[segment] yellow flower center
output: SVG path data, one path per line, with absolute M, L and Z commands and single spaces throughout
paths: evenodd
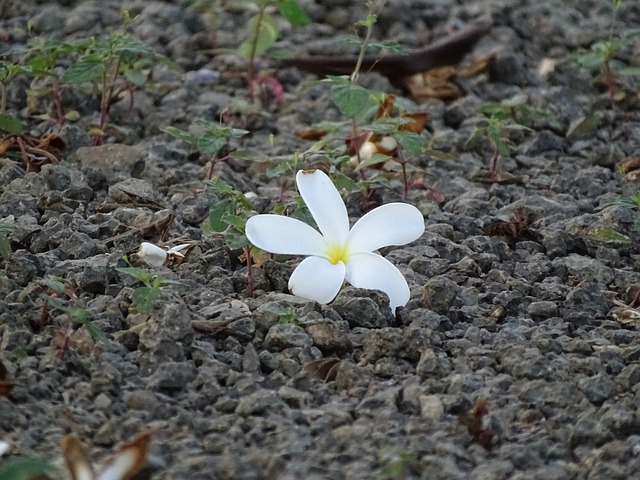
M 349 253 L 348 249 L 346 245 L 336 244 L 332 244 L 328 250 L 325 253 L 327 256 L 330 263 L 335 265 L 341 262 L 347 265 L 348 261 Z

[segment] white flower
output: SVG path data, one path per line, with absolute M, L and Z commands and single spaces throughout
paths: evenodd
M 339 193 L 327 175 L 318 170 L 298 171 L 296 178 L 299 191 L 321 232 L 298 220 L 280 215 L 267 214 L 251 217 L 246 223 L 246 235 L 250 242 L 257 247 L 271 253 L 309 256 L 296 267 L 289 281 L 289 287 L 293 294 L 323 303 L 328 303 L 334 299 L 345 280 L 354 287 L 381 290 L 388 295 L 392 310 L 407 303 L 411 294 L 407 283 L 400 271 L 385 258 L 374 252 L 384 246 L 403 245 L 420 237 L 425 230 L 424 219 L 419 210 L 408 204 L 392 203 L 381 206 L 364 215 L 350 230 L 347 210 Z
M 180 251 L 192 245 L 188 244 L 184 244 L 172 247 L 167 250 L 148 242 L 143 242 L 140 246 L 137 252 L 136 252 L 139 258 L 152 267 L 160 267 L 166 264 L 168 258 L 177 257 L 184 258 L 184 254 Z

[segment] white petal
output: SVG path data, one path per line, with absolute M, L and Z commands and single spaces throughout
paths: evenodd
M 246 224 L 245 233 L 249 241 L 257 247 L 268 252 L 278 254 L 303 255 L 324 255 L 327 246 L 321 234 L 310 226 L 299 220 L 279 215 L 266 214 L 250 217 Z
M 180 251 L 191 246 L 191 244 L 182 244 L 170 248 L 168 251 L 169 254 L 180 254 L 180 256 L 185 256 L 179 252 L 182 252 Z
M 349 234 L 348 245 L 355 252 L 370 252 L 385 246 L 396 245 L 403 245 L 419 238 L 425 231 L 424 217 L 418 209 L 411 205 L 403 203 L 389 203 L 376 208 L 365 215 L 354 225 Z
M 402 274 L 396 267 L 383 257 L 379 255 L 366 252 L 351 254 L 346 270 L 346 281 L 355 287 L 360 288 L 381 290 L 388 295 L 392 311 L 395 311 L 396 307 L 406 305 L 410 297 L 410 291 L 407 283 Z
M 331 302 L 338 293 L 344 281 L 345 275 L 345 265 L 341 262 L 333 264 L 321 257 L 312 256 L 303 260 L 294 271 L 289 280 L 289 288 L 293 294 L 305 298 L 324 304 Z
M 167 256 L 167 252 L 161 248 L 151 243 L 147 242 L 142 242 L 138 250 L 137 254 L 143 261 L 149 265 L 154 267 L 158 267 L 163 266 L 166 260 Z
M 346 240 L 349 230 L 349 220 L 345 205 L 339 193 L 328 176 L 320 170 L 301 171 L 297 173 L 296 180 L 300 194 L 317 224 L 320 230 L 327 240 L 333 243 L 342 243 Z

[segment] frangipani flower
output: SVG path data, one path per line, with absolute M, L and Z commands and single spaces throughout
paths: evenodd
M 388 295 L 392 310 L 407 303 L 411 294 L 406 281 L 398 269 L 375 251 L 384 246 L 403 245 L 420 237 L 425 229 L 423 216 L 417 208 L 404 203 L 392 203 L 381 206 L 367 213 L 350 229 L 346 207 L 339 193 L 327 175 L 320 170 L 298 171 L 296 180 L 300 194 L 317 224 L 320 232 L 299 220 L 279 215 L 267 214 L 251 217 L 246 223 L 246 236 L 253 245 L 271 253 L 307 256 L 294 271 L 289 280 L 289 288 L 293 294 L 322 303 L 328 303 L 334 299 L 345 281 L 355 287 L 381 290 Z

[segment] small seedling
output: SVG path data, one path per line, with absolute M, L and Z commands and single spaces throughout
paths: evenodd
M 66 333 L 57 332 L 55 346 L 60 351 L 58 355 L 61 359 L 71 346 L 89 342 L 100 342 L 105 345 L 109 346 L 111 342 L 103 331 L 92 322 L 90 312 L 82 306 L 80 300 L 74 291 L 74 285 L 61 277 L 50 275 L 38 281 L 43 290 L 42 296 L 44 300 L 36 326 L 38 330 L 42 330 L 47 325 L 52 314 L 57 312 L 65 314 L 70 322 Z M 81 324 L 89 335 L 90 339 L 84 335 L 80 334 L 74 329 L 76 324 Z
M 160 129 L 164 132 L 188 144 L 196 147 L 200 153 L 209 162 L 209 171 L 207 176 L 208 180 L 213 178 L 216 163 L 224 162 L 233 157 L 240 158 L 244 156 L 251 156 L 248 152 L 234 151 L 230 145 L 232 139 L 240 138 L 251 132 L 241 129 L 229 127 L 211 122 L 206 120 L 195 120 L 194 125 L 203 131 L 199 135 L 171 126 L 166 126 Z
M 10 234 L 15 231 L 15 227 L 8 223 L 4 222 L 0 222 L 0 255 L 5 261 L 10 259 L 12 253 L 11 244 L 9 237 Z
M 636 76 L 640 75 L 640 69 L 636 67 L 625 67 L 620 65 L 615 61 L 615 57 L 626 47 L 630 45 L 634 37 L 640 34 L 640 29 L 631 29 L 615 35 L 616 28 L 615 27 L 619 10 L 624 0 L 610 0 L 613 7 L 613 15 L 610 32 L 608 39 L 597 42 L 592 45 L 589 51 L 580 53 L 574 57 L 579 66 L 584 69 L 590 71 L 598 70 L 600 74 L 597 80 L 601 81 L 607 88 L 610 101 L 614 102 L 621 99 L 625 96 L 624 92 L 618 92 L 619 82 L 620 76 Z
M 280 31 L 276 19 L 270 11 L 275 8 L 292 26 L 305 26 L 311 21 L 296 0 L 250 0 L 258 9 L 258 13 L 249 19 L 246 25 L 247 37 L 238 47 L 237 54 L 247 61 L 248 92 L 250 101 L 257 98 L 257 92 L 261 92 L 265 88 L 269 89 L 275 98 L 282 97 L 281 86 L 273 76 L 258 73 L 256 63 L 258 58 L 269 51 L 280 37 Z M 263 100 L 264 105 L 264 96 L 260 95 Z
M 36 99 L 47 97 L 53 100 L 56 122 L 61 126 L 66 120 L 79 118 L 79 112 L 64 112 L 62 100 L 65 89 L 73 88 L 100 97 L 99 122 L 91 131 L 96 144 L 101 143 L 106 135 L 107 118 L 111 107 L 125 93 L 129 98 L 129 110 L 133 105 L 133 91 L 147 83 L 150 77 L 148 72 L 158 63 L 173 67 L 171 62 L 128 32 L 130 26 L 136 20 L 125 13 L 125 23 L 115 31 L 99 37 L 80 38 L 60 40 L 44 40 L 35 36 L 27 47 L 10 49 L 0 67 L 0 113 L 4 113 L 6 105 L 6 91 L 9 83 L 19 77 L 26 77 L 32 81 L 28 93 L 28 103 L 33 104 Z M 0 119 L 0 128 L 17 134 L 17 122 L 10 118 Z
M 164 278 L 152 272 L 140 268 L 132 267 L 125 267 L 115 269 L 122 273 L 132 276 L 144 285 L 134 289 L 131 296 L 132 303 L 129 309 L 132 313 L 150 314 L 155 304 L 161 296 L 162 292 L 162 287 L 169 284 L 177 284 L 180 282 L 175 282 Z
M 605 203 L 598 208 L 598 210 L 602 210 L 613 207 L 618 206 L 632 210 L 636 212 L 640 212 L 640 192 L 636 192 L 635 194 L 626 196 L 619 196 Z M 590 232 L 591 236 L 608 241 L 623 243 L 629 243 L 632 241 L 629 237 L 618 232 L 614 228 L 603 226 L 594 228 Z M 640 231 L 640 216 L 638 214 L 633 227 L 638 231 Z
M 382 465 L 378 472 L 379 478 L 385 480 L 400 480 L 406 478 L 409 472 L 418 468 L 419 462 L 414 454 L 406 450 L 395 447 L 385 447 L 379 450 L 378 456 L 379 462 Z
M 477 137 L 485 137 L 490 143 L 493 150 L 489 170 L 489 181 L 494 182 L 498 180 L 497 174 L 499 165 L 499 160 L 510 155 L 513 143 L 509 138 L 510 131 L 531 131 L 529 127 L 520 124 L 513 121 L 512 116 L 511 109 L 496 108 L 492 105 L 479 108 L 479 113 L 484 113 L 486 117 L 482 120 L 480 124 L 473 132 L 467 141 L 468 142 Z

